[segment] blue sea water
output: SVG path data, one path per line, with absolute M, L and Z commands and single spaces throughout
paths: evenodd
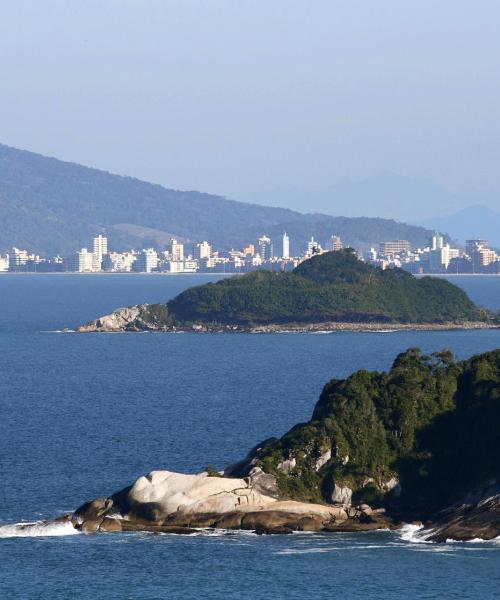
M 257 441 L 285 432 L 291 425 L 308 419 L 322 387 L 331 377 L 342 377 L 359 368 L 387 369 L 398 352 L 417 345 L 430 352 L 449 347 L 461 358 L 500 346 L 500 331 L 292 334 L 253 335 L 249 334 L 76 334 L 59 332 L 118 307 L 144 301 L 164 301 L 186 287 L 213 279 L 207 276 L 71 275 L 0 275 L 0 522 L 11 524 L 0 528 L 0 598 L 96 599 L 231 598 L 385 598 L 498 598 L 500 594 L 500 542 L 438 545 L 415 542 L 412 531 L 347 534 L 296 534 L 289 536 L 257 536 L 244 532 L 210 532 L 190 537 L 144 534 L 63 535 L 68 530 L 21 530 L 14 524 L 57 516 L 94 497 L 113 492 L 149 470 L 166 469 L 196 472 L 210 464 L 219 468 L 242 457 Z M 464 288 L 479 304 L 500 309 L 500 277 L 455 277 L 450 280 Z M 51 537 L 34 534 L 53 533 Z

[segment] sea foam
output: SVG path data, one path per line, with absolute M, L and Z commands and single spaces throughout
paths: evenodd
M 29 522 L 0 525 L 0 538 L 25 537 L 41 537 L 77 535 L 81 532 L 76 530 L 70 522 L 48 523 L 39 521 L 37 522 Z

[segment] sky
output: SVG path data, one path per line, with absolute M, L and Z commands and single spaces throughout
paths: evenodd
M 328 1 L 261 0 L 79 0 L 0 0 L 0 143 L 152 181 L 176 189 L 201 190 L 239 199 L 286 206 L 304 211 L 326 209 L 335 214 L 370 213 L 416 220 L 477 203 L 500 210 L 500 4 L 497 0 L 364 0 Z M 378 201 L 392 176 L 412 193 L 401 192 L 397 208 Z M 419 197 L 425 206 L 426 186 L 433 190 L 428 208 L 419 213 Z M 360 186 L 363 195 L 345 193 L 345 186 Z

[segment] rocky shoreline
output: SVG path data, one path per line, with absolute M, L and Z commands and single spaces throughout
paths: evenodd
M 339 322 L 335 321 L 308 323 L 273 323 L 249 326 L 245 325 L 227 325 L 219 324 L 191 323 L 184 325 L 172 325 L 166 326 L 144 317 L 148 311 L 148 303 L 135 306 L 117 309 L 110 314 L 98 318 L 76 328 L 79 333 L 99 332 L 108 333 L 131 332 L 155 332 L 176 333 L 183 332 L 206 333 L 313 333 L 347 331 L 363 332 L 424 331 L 465 330 L 478 329 L 493 329 L 500 328 L 500 324 L 482 321 L 449 322 L 437 323 L 415 323 L 373 322 Z
M 250 476 L 242 479 L 209 475 L 205 472 L 193 475 L 164 471 L 154 471 L 137 479 L 133 485 L 110 496 L 98 498 L 84 504 L 71 514 L 55 520 L 54 522 L 69 521 L 75 529 L 84 533 L 143 531 L 161 533 L 191 534 L 200 529 L 248 530 L 260 534 L 287 534 L 296 531 L 327 532 L 348 532 L 395 528 L 401 525 L 388 518 L 383 509 L 374 510 L 367 504 L 353 507 L 348 504 L 323 504 L 281 499 L 275 478 L 256 468 Z
M 210 475 L 206 472 L 191 475 L 165 471 L 154 471 L 137 479 L 134 484 L 108 497 L 101 497 L 85 503 L 72 513 L 43 524 L 70 523 L 80 533 L 146 532 L 191 535 L 203 529 L 244 530 L 258 534 L 289 534 L 297 531 L 339 533 L 347 533 L 385 529 L 398 530 L 409 522 L 422 526 L 421 520 L 393 518 L 382 508 L 374 509 L 367 504 L 352 506 L 350 501 L 327 504 L 304 502 L 280 498 L 275 478 L 256 468 L 250 476 L 242 479 Z M 419 535 L 421 541 L 443 543 L 450 541 L 492 540 L 500 537 L 500 484 L 490 482 L 486 487 L 476 491 L 463 501 L 443 511 L 432 520 L 427 520 Z

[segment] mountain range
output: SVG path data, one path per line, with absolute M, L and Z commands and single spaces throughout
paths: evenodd
M 265 234 L 277 239 L 285 231 L 290 235 L 292 253 L 301 253 L 307 241 L 312 235 L 322 244 L 333 234 L 340 235 L 346 244 L 362 250 L 381 241 L 398 238 L 406 239 L 416 246 L 426 245 L 431 232 L 428 228 L 400 223 L 393 220 L 367 217 L 349 218 L 312 213 L 306 214 L 287 209 L 240 202 L 197 191 L 181 191 L 83 166 L 0 144 L 0 251 L 6 252 L 12 245 L 47 255 L 72 253 L 81 247 L 89 245 L 92 237 L 100 233 L 108 235 L 110 247 L 119 250 L 152 246 L 164 247 L 172 236 L 186 242 L 209 240 L 218 249 L 240 248 Z
M 253 201 L 257 199 L 261 203 L 272 206 L 284 205 L 299 210 L 305 207 L 310 211 L 328 214 L 343 214 L 350 217 L 363 216 L 374 216 L 392 218 L 401 221 L 418 224 L 443 217 L 473 206 L 481 205 L 491 209 L 500 208 L 500 194 L 493 191 L 454 191 L 431 180 L 406 176 L 396 173 L 389 172 L 376 174 L 360 180 L 346 179 L 324 188 L 312 189 L 294 187 L 269 189 L 237 196 L 242 200 Z M 469 231 L 465 237 L 475 237 L 475 232 Z
M 451 237 L 461 243 L 464 243 L 466 239 L 481 238 L 488 240 L 492 246 L 500 247 L 500 213 L 485 206 L 471 206 L 444 217 L 437 218 L 424 221 L 423 225 L 442 231 L 447 231 Z

